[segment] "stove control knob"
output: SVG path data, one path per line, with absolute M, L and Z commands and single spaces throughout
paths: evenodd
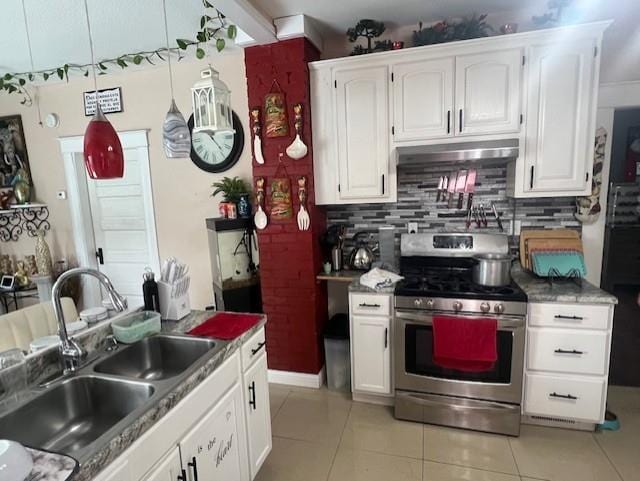
M 482 302 L 480 305 L 480 309 L 482 313 L 488 313 L 490 310 L 490 306 L 488 302 Z
M 435 304 L 433 300 L 434 299 L 427 299 L 426 303 L 426 307 L 429 309 L 433 309 Z
M 423 304 L 423 300 L 421 299 L 415 299 L 414 302 L 415 307 L 417 308 L 421 308 Z
M 504 313 L 504 309 L 505 310 L 503 303 L 499 303 L 495 305 L 494 308 L 495 313 L 500 314 Z
M 456 301 L 453 303 L 453 307 L 454 311 L 458 311 L 462 310 L 462 303 L 460 301 Z

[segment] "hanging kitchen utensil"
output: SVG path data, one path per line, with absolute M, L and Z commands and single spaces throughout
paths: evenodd
M 442 188 L 441 199 L 443 202 L 447 200 L 448 187 L 449 183 L 449 176 L 443 176 L 443 180 L 444 180 Z
M 475 186 L 477 175 L 476 169 L 470 169 L 468 172 L 466 182 L 465 191 L 468 195 L 467 202 L 467 209 L 469 212 L 473 204 L 473 198 L 475 190 Z
M 286 152 L 289 157 L 295 160 L 301 159 L 307 155 L 308 149 L 300 137 L 302 131 L 303 121 L 302 111 L 303 105 L 299 103 L 294 106 L 295 121 L 294 123 L 296 134 L 294 141 L 287 147 Z
M 272 221 L 283 221 L 290 220 L 293 216 L 293 211 L 290 180 L 282 159 L 283 154 L 281 152 L 279 164 L 273 179 L 270 180 L 271 189 L 270 216 Z
M 306 207 L 307 192 L 306 185 L 306 177 L 301 176 L 297 178 L 298 186 L 298 196 L 300 205 L 297 217 L 297 221 L 299 230 L 304 231 L 308 230 L 310 227 L 310 217 Z
M 482 225 L 482 226 L 486 228 L 488 225 L 488 221 L 486 215 L 485 208 L 484 210 L 484 205 L 481 203 L 479 207 L 480 218 Z
M 263 164 L 265 163 L 262 151 L 261 137 L 260 112 L 259 108 L 254 108 L 250 110 L 253 124 L 252 128 L 254 136 L 253 142 L 254 152 L 255 161 L 259 164 Z
M 478 207 L 474 206 L 473 205 L 472 210 L 473 217 L 477 227 L 480 228 L 482 227 L 482 224 L 480 219 Z
M 263 208 L 264 204 L 265 190 L 264 191 L 265 179 L 262 177 L 258 177 L 256 180 L 256 199 L 257 207 L 256 212 L 254 216 L 254 223 L 257 229 L 261 230 L 267 227 L 268 221 L 267 216 Z
M 499 228 L 501 232 L 504 232 L 504 230 L 502 222 L 500 216 L 497 211 L 496 207 L 494 203 L 492 203 L 491 206 L 491 208 Z
M 458 172 L 453 171 L 451 174 L 448 185 L 448 208 L 450 209 L 454 207 L 455 199 L 455 194 L 457 183 L 457 178 Z
M 271 92 L 264 96 L 264 115 L 265 137 L 270 138 L 276 138 L 290 135 L 289 134 L 288 121 L 285 96 L 276 80 L 273 80 L 271 88 Z M 273 91 L 275 86 L 278 91 Z
M 436 202 L 439 202 L 441 197 L 442 189 L 443 191 L 444 181 L 444 176 L 441 176 L 439 180 L 438 186 L 437 189 Z
M 457 208 L 462 210 L 464 198 L 464 194 L 466 186 L 467 171 L 463 170 L 458 173 L 456 184 L 456 191 L 459 195 L 458 194 Z

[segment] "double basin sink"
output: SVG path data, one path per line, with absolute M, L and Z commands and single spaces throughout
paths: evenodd
M 122 345 L 113 353 L 105 353 L 70 377 L 63 378 L 42 389 L 30 400 L 0 417 L 0 439 L 11 439 L 28 446 L 68 454 L 82 463 L 87 460 L 121 430 L 138 418 L 157 401 L 167 394 L 225 346 L 228 342 L 178 335 L 156 335 L 127 346 Z

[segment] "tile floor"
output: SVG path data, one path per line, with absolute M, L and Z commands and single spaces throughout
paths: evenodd
M 610 387 L 609 406 L 620 417 L 622 427 L 621 431 L 590 433 L 523 425 L 520 438 L 513 438 L 399 421 L 393 418 L 391 408 L 353 402 L 346 395 L 333 392 L 271 385 L 270 393 L 273 434 L 273 450 L 257 477 L 257 481 L 570 481 L 640 481 L 640 388 Z

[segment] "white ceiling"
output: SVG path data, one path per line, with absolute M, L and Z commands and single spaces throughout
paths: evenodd
M 88 0 L 92 32 L 97 58 L 109 58 L 139 50 L 152 50 L 165 45 L 164 24 L 162 6 L 162 0 Z M 36 70 L 54 67 L 69 63 L 90 63 L 90 55 L 83 0 L 25 0 L 35 66 Z M 22 10 L 22 0 L 1 0 L 0 15 L 2 19 L 0 31 L 0 71 L 22 72 L 30 70 L 26 33 Z M 199 27 L 200 16 L 204 13 L 201 0 L 168 0 L 167 4 L 170 41 L 180 38 L 192 38 Z

